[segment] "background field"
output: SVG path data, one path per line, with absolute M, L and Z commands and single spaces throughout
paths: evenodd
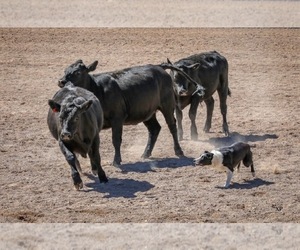
M 1 203 L 0 222 L 222 222 L 299 222 L 299 144 L 299 57 L 299 29 L 293 29 L 158 29 L 107 29 L 44 29 L 9 28 L 1 30 L 1 119 L 0 123 L 1 137 Z M 135 65 L 163 62 L 168 57 L 174 60 L 196 53 L 215 49 L 227 58 L 230 66 L 229 77 L 232 96 L 228 101 L 228 120 L 232 137 L 224 138 L 221 132 L 221 119 L 217 96 L 211 133 L 207 134 L 201 132 L 204 125 L 205 107 L 199 106 L 197 122 L 200 133 L 199 141 L 190 141 L 187 108 L 184 117 L 185 136 L 181 144 L 187 159 L 177 159 L 174 154 L 171 137 L 164 121 L 159 113 L 162 130 L 150 161 L 142 162 L 140 158 L 147 140 L 144 124 L 124 127 L 122 150 L 123 162 L 122 171 L 111 166 L 113 151 L 110 129 L 100 132 L 102 164 L 110 179 L 109 184 L 101 185 L 90 175 L 89 162 L 82 158 L 85 189 L 81 192 L 73 191 L 69 168 L 55 141 L 49 133 L 46 122 L 47 101 L 58 90 L 57 81 L 62 75 L 65 67 L 81 57 L 87 64 L 99 59 L 98 73 Z M 240 175 L 234 175 L 232 189 L 224 190 L 215 187 L 224 183 L 225 175 L 207 168 L 194 167 L 191 160 L 203 151 L 238 140 L 246 141 L 255 146 L 253 150 L 257 178 L 253 180 L 249 169 L 243 168 Z

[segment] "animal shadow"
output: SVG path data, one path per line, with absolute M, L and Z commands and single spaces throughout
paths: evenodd
M 256 179 L 248 180 L 244 180 L 244 183 L 232 183 L 229 187 L 229 189 L 250 189 L 255 188 L 266 185 L 266 186 L 274 184 L 276 182 L 272 182 L 264 180 L 259 178 L 254 178 Z
M 91 174 L 86 174 L 86 176 L 94 182 L 86 183 L 85 182 L 85 186 L 89 189 L 82 191 L 87 192 L 95 191 L 101 193 L 105 193 L 104 198 L 116 198 L 120 197 L 127 198 L 135 198 L 137 192 L 145 192 L 153 188 L 155 186 L 150 183 L 146 181 L 139 181 L 131 179 L 126 179 L 110 178 L 108 182 L 104 184 L 100 183 L 98 177 L 96 177 Z
M 275 134 L 271 134 L 257 135 L 252 134 L 248 135 L 242 135 L 236 132 L 232 132 L 228 137 L 220 137 L 212 138 L 208 139 L 208 142 L 213 145 L 217 147 L 229 146 L 230 145 L 236 142 L 240 142 L 239 141 L 247 143 L 250 142 L 264 141 L 268 139 L 276 139 L 279 137 Z
M 145 161 L 136 162 L 136 163 L 125 164 L 121 165 L 120 169 L 121 169 L 123 173 L 132 172 L 146 173 L 147 172 L 155 172 L 155 168 L 176 168 L 193 165 L 193 158 L 187 157 L 184 157 L 180 158 L 167 158 L 162 159 L 158 158 L 151 158 Z

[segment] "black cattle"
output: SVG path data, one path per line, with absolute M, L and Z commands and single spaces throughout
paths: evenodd
M 215 51 L 211 52 L 201 53 L 185 58 L 179 60 L 173 64 L 175 66 L 183 71 L 205 88 L 205 92 L 204 96 L 197 95 L 193 95 L 195 87 L 188 82 L 181 74 L 171 71 L 177 90 L 177 98 L 176 115 L 178 126 L 178 134 L 179 140 L 183 140 L 182 117 L 182 110 L 190 104 L 189 115 L 191 122 L 191 137 L 194 141 L 198 139 L 198 134 L 195 122 L 198 106 L 200 102 L 204 101 L 207 108 L 207 115 L 204 130 L 206 132 L 210 132 L 214 103 L 213 95 L 216 90 L 219 96 L 221 113 L 223 118 L 223 131 L 227 137 L 229 132 L 226 115 L 227 113 L 227 106 L 226 102 L 228 94 L 230 97 L 230 91 L 228 85 L 228 64 L 227 59 Z M 170 64 L 172 63 L 168 60 Z
M 99 150 L 100 139 L 99 138 L 99 133 L 103 124 L 103 112 L 99 100 L 90 91 L 68 84 L 57 92 L 54 96 L 53 99 L 48 101 L 50 107 L 47 120 L 49 129 L 54 138 L 59 141 L 59 146 L 67 161 L 71 168 L 71 174 L 74 185 L 77 190 L 83 187 L 82 181 L 78 171 L 81 171 L 80 165 L 75 153 L 77 153 L 86 158 L 88 153 L 91 163 L 92 171 L 95 175 L 98 174 L 100 182 L 108 182 L 107 178 L 101 166 Z
M 117 71 L 90 75 L 89 72 L 95 70 L 98 63 L 97 61 L 88 66 L 83 63 L 81 59 L 72 64 L 66 68 L 64 77 L 59 80 L 59 86 L 63 87 L 67 81 L 71 81 L 74 85 L 82 87 L 94 93 L 100 101 L 104 112 L 104 124 L 103 129 L 112 128 L 112 139 L 115 152 L 113 163 L 117 168 L 122 162 L 120 149 L 122 138 L 123 125 L 134 125 L 143 122 L 148 130 L 148 141 L 142 157 L 146 158 L 150 157 L 161 127 L 156 118 L 156 111 L 161 110 L 173 138 L 174 148 L 175 154 L 179 157 L 183 156 L 183 152 L 178 142 L 176 121 L 174 116 L 174 112 L 176 104 L 172 80 L 170 76 L 163 68 L 174 67 L 164 64 L 164 66 L 158 65 L 154 65 L 138 66 Z M 198 87 L 197 91 L 203 94 L 203 89 Z M 194 91 L 197 84 L 194 81 Z

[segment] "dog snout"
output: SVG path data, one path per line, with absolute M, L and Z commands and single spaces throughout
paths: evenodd
M 197 158 L 196 158 L 194 160 L 193 159 L 194 165 L 199 165 L 199 160 L 201 159 Z

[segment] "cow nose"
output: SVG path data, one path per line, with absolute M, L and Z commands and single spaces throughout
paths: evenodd
M 71 140 L 72 137 L 70 132 L 62 132 L 61 135 L 61 139 L 64 140 Z
M 67 82 L 66 80 L 62 79 L 61 78 L 58 82 L 58 86 L 62 88 L 63 87 L 64 87 Z

